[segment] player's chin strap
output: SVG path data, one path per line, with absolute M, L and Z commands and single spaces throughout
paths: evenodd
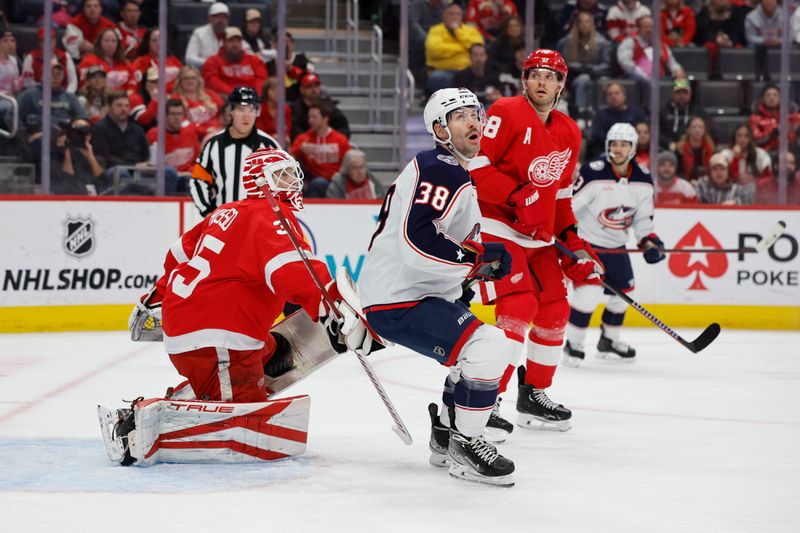
M 443 140 L 436 138 L 436 143 L 442 146 L 469 165 L 475 157 L 466 157 L 456 148 L 452 142 L 452 136 L 448 128 L 444 125 L 443 129 L 448 135 L 447 139 Z

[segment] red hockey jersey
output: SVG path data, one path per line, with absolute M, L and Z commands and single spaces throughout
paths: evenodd
M 238 350 L 261 349 L 271 327 L 287 301 L 301 305 L 312 318 L 317 319 L 320 294 L 287 235 L 287 229 L 302 237 L 300 226 L 289 207 L 281 203 L 281 210 L 292 228 L 283 228 L 265 199 L 245 199 L 223 205 L 183 236 L 172 246 L 165 262 L 165 275 L 157 284 L 162 287 L 166 284 L 162 306 L 165 350 L 170 354 L 181 353 L 203 347 L 219 347 Z M 309 247 L 304 245 L 313 266 L 324 284 L 331 280 L 326 264 L 312 256 Z
M 576 166 L 582 138 L 579 128 L 573 120 L 559 111 L 552 111 L 545 126 L 523 95 L 500 98 L 490 107 L 479 154 L 471 163 L 469 169 L 477 188 L 479 205 L 483 216 L 482 232 L 510 240 L 528 248 L 534 248 L 550 245 L 550 241 L 537 241 L 514 230 L 515 210 L 506 203 L 510 194 L 520 185 L 530 181 L 538 185 L 539 197 L 547 215 L 546 232 L 555 235 L 576 222 L 571 206 L 572 190 L 572 176 Z

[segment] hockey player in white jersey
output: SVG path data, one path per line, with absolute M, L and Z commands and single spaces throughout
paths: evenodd
M 579 222 L 579 235 L 591 244 L 602 261 L 606 271 L 605 278 L 609 284 L 625 292 L 633 291 L 634 277 L 628 253 L 604 253 L 604 250 L 625 248 L 631 228 L 647 263 L 657 263 L 665 258 L 663 243 L 653 231 L 654 204 L 654 188 L 651 175 L 633 161 L 639 136 L 633 126 L 627 123 L 616 123 L 608 131 L 605 143 L 606 153 L 601 157 L 583 165 L 575 183 L 572 203 L 574 212 Z M 578 283 L 574 283 L 574 289 L 563 357 L 564 365 L 578 367 L 585 356 L 584 341 L 591 316 L 605 294 L 608 298 L 602 317 L 601 336 L 597 346 L 597 357 L 605 359 L 614 359 L 632 362 L 636 354 L 635 350 L 620 340 L 620 332 L 627 306 L 626 302 L 598 284 Z
M 427 130 L 434 138 L 437 148 L 418 153 L 388 189 L 359 281 L 359 292 L 368 323 L 381 337 L 412 349 L 451 369 L 444 386 L 441 412 L 437 415 L 435 403 L 428 407 L 432 420 L 431 464 L 449 467 L 450 474 L 459 478 L 502 486 L 513 485 L 514 464 L 482 437 L 496 400 L 499 382 L 505 368 L 519 356 L 523 345 L 509 339 L 501 329 L 482 323 L 469 311 L 468 303 L 471 296 L 461 288 L 465 278 L 500 279 L 511 270 L 511 258 L 501 243 L 481 243 L 479 234 L 481 218 L 475 188 L 466 168 L 479 149 L 485 114 L 476 96 L 467 89 L 448 88 L 435 92 L 425 106 L 424 117 Z

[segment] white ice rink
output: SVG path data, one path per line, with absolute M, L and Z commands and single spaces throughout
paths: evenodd
M 126 332 L 0 335 L 0 532 L 237 532 L 543 532 L 800 532 L 800 333 L 723 330 L 721 336 L 702 354 L 693 355 L 656 329 L 628 330 L 626 338 L 641 354 L 634 365 L 610 364 L 590 357 L 581 369 L 559 368 L 550 396 L 573 410 L 573 429 L 565 434 L 517 429 L 500 451 L 516 462 L 516 487 L 498 488 L 459 481 L 428 465 L 428 402 L 437 401 L 446 371 L 424 357 L 396 348 L 371 356 L 372 364 L 416 440 L 407 448 L 390 429 L 391 420 L 356 360 L 344 355 L 290 391 L 312 395 L 307 455 L 271 464 L 247 465 L 159 465 L 149 468 L 121 468 L 108 462 L 100 436 L 94 405 L 122 406 L 121 399 L 160 395 L 179 380 L 159 344 L 129 342 Z M 503 414 L 514 421 L 514 386 L 504 399 Z M 699 332 L 681 329 L 687 339 Z

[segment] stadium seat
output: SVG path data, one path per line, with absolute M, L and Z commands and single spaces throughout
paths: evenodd
M 755 80 L 755 58 L 753 49 L 745 48 L 723 48 L 719 50 L 718 61 L 718 65 L 722 80 Z
M 730 145 L 734 132 L 739 126 L 748 122 L 748 116 L 744 115 L 723 115 L 719 116 L 715 116 L 711 118 L 712 126 L 712 130 L 716 144 Z
M 675 58 L 681 65 L 685 71 L 689 79 L 700 80 L 704 80 L 708 79 L 711 68 L 710 56 L 707 49 L 703 47 L 688 47 L 684 48 L 674 48 L 672 51 Z
M 696 101 L 706 112 L 709 116 L 724 115 L 735 115 L 741 113 L 743 108 L 743 88 L 741 83 L 736 81 L 705 81 L 697 85 L 697 97 Z
M 17 41 L 17 54 L 22 58 L 32 50 L 38 47 L 38 39 L 37 34 L 38 28 L 27 25 L 20 25 L 10 24 L 10 29 Z
M 191 30 L 208 22 L 208 16 L 209 4 L 196 2 L 173 2 L 170 7 L 170 17 L 181 30 Z
M 768 49 L 767 61 L 768 71 L 773 80 L 778 80 L 780 76 L 780 59 L 781 49 Z M 790 50 L 789 57 L 789 79 L 793 81 L 800 79 L 800 50 Z

